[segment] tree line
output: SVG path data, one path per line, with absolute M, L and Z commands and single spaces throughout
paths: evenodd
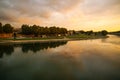
M 33 35 L 37 37 L 39 35 L 54 36 L 63 35 L 63 36 L 67 34 L 69 34 L 70 31 L 69 31 L 65 28 L 56 27 L 56 26 L 49 27 L 45 27 L 37 25 L 32 25 L 32 26 L 25 24 L 23 24 L 19 30 L 20 32 L 18 33 L 25 35 Z M 93 35 L 100 35 L 105 36 L 109 33 L 105 30 L 104 30 L 97 32 L 93 32 L 92 30 L 90 31 L 82 31 L 84 30 L 76 31 L 72 30 L 72 34 L 74 35 L 75 34 L 80 34 L 91 35 L 95 34 Z M 14 28 L 10 25 L 12 24 L 8 24 L 2 25 L 1 21 L 0 24 L 0 33 L 14 33 Z
M 112 32 L 109 32 L 109 34 L 117 35 L 120 36 L 120 31 L 116 31 Z
M 61 34 L 65 35 L 67 33 L 67 29 L 65 28 L 55 27 L 57 26 L 49 27 L 43 27 L 38 25 L 34 25 L 30 26 L 26 24 L 23 24 L 20 29 L 21 29 L 21 32 L 19 33 L 26 35 L 36 35 L 34 36 L 41 35 L 54 35 Z M 2 25 L 2 23 L 0 23 L 0 33 L 13 33 L 14 32 L 14 28 L 10 25 L 12 24 L 8 24 Z
M 28 53 L 28 51 L 31 51 L 35 53 L 41 50 L 45 49 L 59 47 L 57 46 L 63 45 L 67 43 L 67 41 L 63 41 L 59 42 L 55 42 L 43 43 L 31 43 L 17 44 L 12 44 L 0 45 L 0 58 L 2 58 L 4 54 L 9 55 L 10 55 L 15 51 L 13 50 L 17 47 L 21 47 L 23 49 L 21 49 L 23 53 Z M 7 50 L 6 51 L 6 49 L 7 49 Z
M 9 24 L 2 25 L 2 23 L 0 23 L 0 33 L 12 33 L 14 28 Z
M 108 33 L 108 31 L 104 30 L 96 32 L 91 31 L 93 30 L 87 31 L 82 31 L 84 30 L 76 31 L 73 30 L 73 36 L 75 34 L 79 34 L 92 35 L 97 35 L 106 36 Z
M 67 33 L 67 29 L 66 28 L 54 27 L 56 26 L 50 27 L 44 27 L 36 25 L 31 26 L 24 24 L 23 26 L 22 24 L 21 31 L 22 29 L 21 33 L 27 35 L 36 35 L 34 36 L 43 35 L 49 35 L 47 36 L 51 35 L 55 35 L 54 36 L 59 34 L 64 35 Z

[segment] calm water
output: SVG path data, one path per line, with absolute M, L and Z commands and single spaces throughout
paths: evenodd
M 106 39 L 87 40 L 75 41 L 64 42 L 40 43 L 35 43 L 17 44 L 1 44 L 0 47 L 0 80 L 120 80 L 120 37 L 110 35 L 110 37 Z

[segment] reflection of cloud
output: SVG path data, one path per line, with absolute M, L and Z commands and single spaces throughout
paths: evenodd
M 109 35 L 109 38 L 100 40 L 105 43 L 110 43 L 118 45 L 119 49 L 120 47 L 119 48 L 120 42 L 120 37 L 115 35 Z

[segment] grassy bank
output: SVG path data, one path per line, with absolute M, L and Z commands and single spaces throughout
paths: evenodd
M 42 40 L 55 39 L 63 39 L 65 37 L 49 37 L 45 38 L 35 37 L 25 37 L 19 38 L 17 37 L 16 39 L 12 38 L 0 38 L 0 40 Z
M 72 39 L 81 39 L 79 40 L 84 39 L 82 40 L 87 39 L 94 39 L 103 38 L 107 38 L 109 36 L 96 35 L 88 35 L 82 34 L 79 34 L 75 35 L 67 36 L 67 38 Z
M 63 36 L 59 37 L 52 36 L 54 37 L 42 38 L 36 37 L 32 38 L 28 37 L 20 38 L 16 38 L 15 40 L 12 38 L 8 38 L 4 39 L 6 38 L 2 39 L 1 37 L 0 42 L 1 43 L 23 43 L 32 42 L 30 43 L 35 42 L 49 42 L 62 41 L 69 41 L 78 40 L 82 40 L 95 39 L 106 38 L 109 36 L 104 36 L 98 35 L 94 36 L 96 35 L 92 35 L 78 34 L 80 35 L 76 34 L 78 35 L 65 36 L 67 37 Z

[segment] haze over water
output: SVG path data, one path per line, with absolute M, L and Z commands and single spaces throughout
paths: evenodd
M 0 45 L 0 80 L 120 80 L 120 37 L 112 35 L 108 35 L 110 36 L 109 38 L 90 40 L 70 41 L 66 42 L 38 43 L 14 44 L 8 44 Z

